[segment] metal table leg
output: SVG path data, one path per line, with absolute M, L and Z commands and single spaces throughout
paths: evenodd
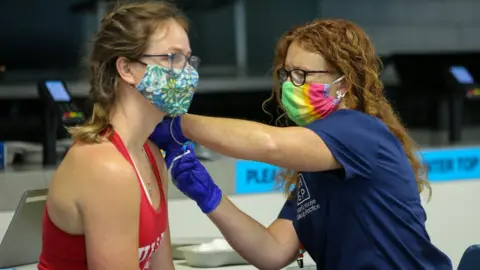
M 98 0 L 96 6 L 96 15 L 97 29 L 100 29 L 100 24 L 103 17 L 106 13 L 108 9 L 108 4 L 107 2 L 102 0 Z
M 237 0 L 234 5 L 234 30 L 235 36 L 236 58 L 236 63 L 239 76 L 246 76 L 248 67 L 247 59 L 248 55 L 247 42 L 246 7 L 246 0 Z
M 452 144 L 459 143 L 462 139 L 462 130 L 463 114 L 464 96 L 457 93 L 454 93 L 450 98 L 450 106 L 449 110 L 450 114 L 449 121 L 450 119 L 449 128 L 449 142 Z

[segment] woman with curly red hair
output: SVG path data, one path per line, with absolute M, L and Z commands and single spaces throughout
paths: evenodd
M 287 265 L 297 256 L 301 244 L 317 264 L 318 269 L 407 269 L 452 269 L 450 259 L 432 244 L 425 226 L 426 216 L 419 193 L 426 189 L 430 191 L 415 145 L 393 111 L 383 92 L 383 86 L 379 78 L 381 63 L 370 40 L 363 30 L 349 21 L 319 19 L 292 29 L 282 37 L 277 47 L 274 68 L 274 87 L 269 101 L 276 101 L 285 113 L 277 122 L 277 127 L 241 120 L 207 117 L 189 114 L 161 123 L 152 135 L 152 139 L 167 152 L 167 163 L 177 153 L 183 153 L 173 161 L 172 172 L 175 185 L 198 204 L 220 230 L 235 250 L 259 269 L 279 269 Z M 276 220 L 266 228 L 235 207 L 222 193 L 191 151 L 180 152 L 179 144 L 192 140 L 220 153 L 237 158 L 270 163 L 286 169 L 280 176 L 288 193 L 294 188 Z M 287 127 L 287 117 L 298 125 Z

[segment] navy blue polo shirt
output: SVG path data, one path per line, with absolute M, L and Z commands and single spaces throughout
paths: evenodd
M 452 266 L 449 258 L 432 244 L 425 227 L 426 214 L 421 204 L 413 170 L 399 141 L 379 119 L 354 110 L 338 110 L 325 118 L 314 122 L 306 126 L 320 136 L 343 168 L 336 170 L 320 172 L 301 172 L 295 196 L 286 202 L 278 218 L 292 220 L 300 241 L 316 263 L 318 269 L 337 270 L 391 270 L 415 270 L 420 269 L 451 270 Z

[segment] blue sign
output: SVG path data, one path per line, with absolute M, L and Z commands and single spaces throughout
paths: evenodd
M 236 166 L 236 194 L 261 193 L 270 192 L 274 191 L 276 186 L 275 177 L 278 173 L 280 169 L 278 167 L 268 164 L 260 162 L 243 160 L 238 160 Z
M 428 178 L 430 182 L 463 180 L 472 179 L 480 179 L 480 148 L 475 148 L 442 149 L 430 150 L 425 150 L 421 151 L 424 163 L 428 166 Z
M 5 148 L 6 150 L 6 148 L 3 142 L 0 142 L 0 169 L 5 169 L 6 163 L 7 158 Z
M 442 182 L 447 181 L 480 179 L 480 147 L 472 148 L 459 148 L 423 150 L 421 152 L 422 158 L 428 169 L 428 180 L 431 182 Z M 280 170 L 278 167 L 260 162 L 253 161 L 239 160 L 236 165 L 236 194 L 263 193 L 277 191 L 276 186 L 275 177 Z

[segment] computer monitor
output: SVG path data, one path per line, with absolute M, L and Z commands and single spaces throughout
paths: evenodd
M 3 236 L 0 246 L 0 268 L 6 268 L 29 264 L 33 264 L 38 262 L 42 244 L 42 222 L 47 193 L 47 189 L 42 189 L 38 190 L 27 190 L 23 195 L 18 205 L 8 228 Z
M 395 54 L 390 57 L 401 83 L 404 94 L 409 96 L 421 94 L 426 94 L 431 97 L 450 96 L 453 92 L 459 89 L 453 89 L 449 83 L 450 77 L 454 76 L 458 79 L 457 83 L 464 84 L 471 82 L 475 82 L 475 77 L 480 74 L 480 53 L 461 52 L 457 53 L 409 53 Z
M 466 98 L 471 99 L 475 99 L 480 98 L 480 88 L 478 84 L 475 80 L 468 68 L 462 65 L 450 66 L 449 71 L 450 75 L 452 76 L 454 88 L 458 88 L 461 91 L 465 93 Z

